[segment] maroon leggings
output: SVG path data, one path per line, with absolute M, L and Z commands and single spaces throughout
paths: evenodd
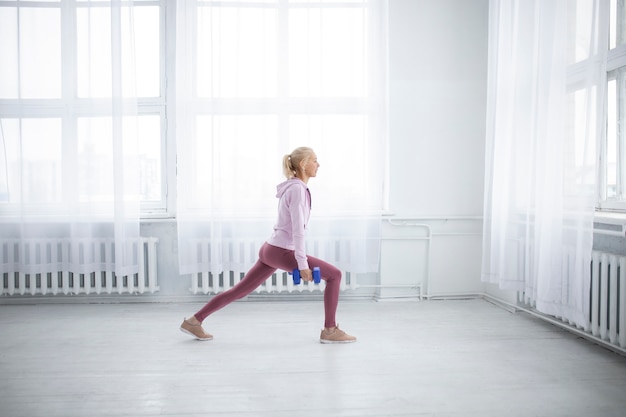
M 264 243 L 259 252 L 259 259 L 255 264 L 245 275 L 242 280 L 232 288 L 215 296 L 201 309 L 193 316 L 202 323 L 205 318 L 234 301 L 244 297 L 256 289 L 278 269 L 290 271 L 298 267 L 293 251 L 281 248 Z M 335 316 L 338 304 L 341 276 L 341 271 L 332 265 L 315 257 L 307 256 L 308 263 L 310 268 L 319 267 L 323 278 L 326 282 L 324 293 L 325 327 L 330 328 L 336 326 Z

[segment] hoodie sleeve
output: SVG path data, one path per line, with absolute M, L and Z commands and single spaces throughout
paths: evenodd
M 309 269 L 309 266 L 307 260 L 305 246 L 305 230 L 309 209 L 306 196 L 307 192 L 306 188 L 298 187 L 291 187 L 288 191 L 289 195 L 288 199 L 289 201 L 288 207 L 290 213 L 292 233 L 296 261 L 300 270 Z

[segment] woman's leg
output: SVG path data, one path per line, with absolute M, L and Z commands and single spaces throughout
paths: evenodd
M 326 286 L 324 293 L 325 327 L 330 328 L 336 327 L 336 319 L 335 319 L 338 303 L 341 279 L 341 271 L 331 264 L 318 258 L 307 256 L 310 269 L 319 266 L 322 278 L 326 281 Z M 260 260 L 266 265 L 272 268 L 279 269 L 289 272 L 298 267 L 294 255 L 294 251 L 274 246 L 268 244 L 264 244 L 259 253 Z
M 326 286 L 324 292 L 324 299 L 325 321 L 324 328 L 321 332 L 320 337 L 320 343 L 351 343 L 356 341 L 356 337 L 350 335 L 339 329 L 336 322 L 336 314 L 338 303 L 341 279 L 341 271 L 334 266 L 320 259 L 308 256 L 308 261 L 310 268 L 319 267 L 322 277 L 326 282 Z
M 188 321 L 184 320 L 183 325 L 199 326 L 202 321 L 211 314 L 232 302 L 249 294 L 260 285 L 278 269 L 291 271 L 298 266 L 294 256 L 294 251 L 273 246 L 265 243 L 259 251 L 259 259 L 239 283 L 229 290 L 214 297 Z M 324 343 L 342 343 L 356 341 L 354 337 L 347 335 L 338 329 L 335 318 L 338 305 L 339 294 L 341 279 L 341 271 L 333 265 L 318 258 L 307 256 L 310 269 L 317 267 L 320 268 L 322 278 L 326 281 L 326 287 L 324 292 L 325 328 L 320 339 Z M 212 339 L 212 336 L 204 333 L 201 327 L 197 331 Z M 326 334 L 330 335 L 333 340 L 328 340 Z
M 332 328 L 336 327 L 336 313 L 337 309 L 342 275 L 340 270 L 331 264 L 320 259 L 310 256 L 307 257 L 310 268 L 319 267 L 322 277 L 326 282 L 326 286 L 324 292 L 324 303 L 325 319 L 324 328 Z
M 263 263 L 260 259 L 253 266 L 245 275 L 242 280 L 230 289 L 214 296 L 204 307 L 194 314 L 194 317 L 201 323 L 205 318 L 229 304 L 248 295 L 258 287 L 274 273 L 276 269 Z
M 319 266 L 322 278 L 326 281 L 326 286 L 324 293 L 325 327 L 330 328 L 336 327 L 336 314 L 338 303 L 342 272 L 330 263 L 315 257 L 307 256 L 307 259 L 310 269 Z M 293 250 L 289 250 L 265 244 L 261 249 L 259 254 L 260 258 L 266 265 L 270 265 L 272 268 L 279 269 L 289 272 L 298 267 Z
M 295 259 L 292 251 L 270 245 L 265 243 L 259 251 L 259 259 L 255 264 L 245 275 L 241 281 L 232 288 L 215 296 L 200 310 L 194 314 L 195 319 L 200 323 L 211 314 L 231 303 L 249 294 L 257 288 L 279 268 L 290 268 L 290 265 L 295 265 Z M 192 319 L 191 323 L 196 323 Z

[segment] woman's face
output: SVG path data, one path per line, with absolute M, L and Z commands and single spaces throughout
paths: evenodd
M 313 152 L 308 159 L 308 160 L 304 166 L 304 173 L 309 177 L 315 177 L 318 169 L 320 165 L 317 160 L 317 156 Z

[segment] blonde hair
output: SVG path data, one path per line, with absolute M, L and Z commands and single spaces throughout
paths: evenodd
M 302 169 L 302 163 L 306 164 L 308 160 L 313 152 L 312 148 L 306 147 L 298 147 L 289 154 L 284 155 L 283 160 L 283 173 L 288 180 L 295 177 L 299 169 Z

